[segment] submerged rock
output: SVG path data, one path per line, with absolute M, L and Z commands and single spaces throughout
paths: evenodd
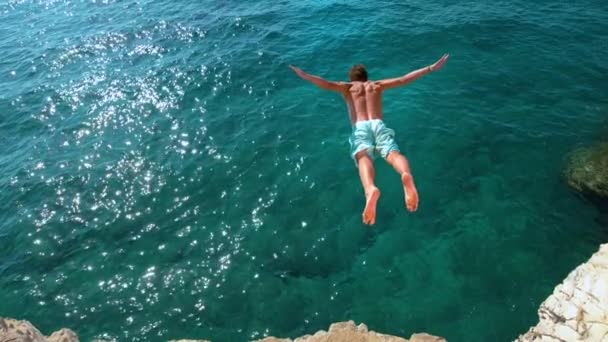
M 591 342 L 608 341 L 608 244 L 604 244 L 587 262 L 579 266 L 573 271 L 568 276 L 541 305 L 538 311 L 539 323 L 517 339 L 516 342 L 529 342 L 586 341 Z
M 77 335 L 69 329 L 62 329 L 52 334 L 48 338 L 46 337 L 28 321 L 5 318 L 0 318 L 0 342 L 79 342 Z
M 332 324 L 327 332 L 322 330 L 312 335 L 306 335 L 295 339 L 295 340 L 270 337 L 257 341 L 260 342 L 409 342 L 445 342 L 446 340 L 442 338 L 426 334 L 415 334 L 411 336 L 409 340 L 399 337 L 377 333 L 373 331 L 369 331 L 365 324 L 356 325 L 352 320 L 347 322 L 341 322 Z
M 608 198 L 608 143 L 600 143 L 592 146 L 578 149 L 570 154 L 566 167 L 564 171 L 564 176 L 568 185 L 579 192 L 586 193 L 590 193 L 602 197 Z

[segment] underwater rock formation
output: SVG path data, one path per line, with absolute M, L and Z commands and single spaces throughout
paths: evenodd
M 608 198 L 608 143 L 601 143 L 588 147 L 580 148 L 573 151 L 569 156 L 564 172 L 564 177 L 568 185 L 579 192 L 593 194 L 601 197 Z

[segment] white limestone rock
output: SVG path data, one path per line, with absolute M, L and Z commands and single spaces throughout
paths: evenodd
M 517 339 L 516 342 L 541 342 L 586 341 L 591 342 L 608 341 L 608 244 L 604 244 L 587 262 L 579 266 L 573 271 L 568 276 L 541 305 L 538 311 L 539 317 L 539 323 Z

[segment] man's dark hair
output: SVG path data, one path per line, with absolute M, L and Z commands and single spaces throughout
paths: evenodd
M 351 82 L 352 81 L 357 81 L 364 82 L 368 80 L 368 75 L 364 65 L 360 64 L 358 64 L 353 66 L 350 70 L 348 75 Z

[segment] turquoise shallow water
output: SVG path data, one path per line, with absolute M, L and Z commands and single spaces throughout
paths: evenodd
M 589 202 L 568 190 L 559 177 L 564 158 L 570 149 L 601 139 L 607 130 L 608 98 L 608 6 L 605 1 L 585 0 L 570 5 L 562 1 L 309 1 L 251 2 L 87 1 L 18 1 L 0 2 L 0 315 L 29 319 L 44 332 L 71 326 L 85 341 L 97 337 L 131 341 L 155 341 L 186 337 L 235 342 L 271 334 L 292 337 L 327 327 L 331 322 L 350 319 L 366 322 L 372 329 L 405 336 L 423 330 L 455 341 L 508 341 L 535 323 L 537 306 L 574 266 L 585 260 L 608 236 L 606 217 Z M 398 177 L 382 162 L 377 163 L 377 183 L 382 191 L 376 226 L 372 230 L 360 224 L 363 192 L 348 153 L 349 122 L 341 99 L 298 80 L 286 66 L 291 63 L 331 79 L 343 79 L 352 63 L 366 63 L 372 78 L 392 77 L 433 62 L 446 51 L 452 55 L 443 70 L 385 95 L 385 118 L 412 165 L 421 196 L 420 210 L 414 215 L 405 212 Z

